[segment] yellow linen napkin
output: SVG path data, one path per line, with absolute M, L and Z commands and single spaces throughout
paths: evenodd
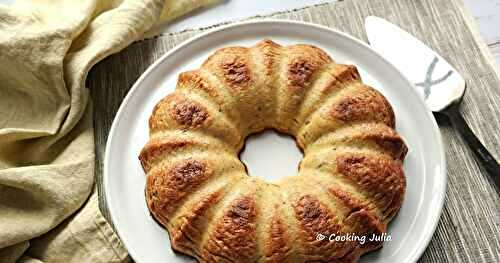
M 215 0 L 177 0 L 173 1 L 155 0 L 87 0 L 83 1 L 65 0 L 17 0 L 13 6 L 0 5 L 0 262 L 119 262 L 128 260 L 127 252 L 100 213 L 94 188 L 94 150 L 92 116 L 88 91 L 85 87 L 85 79 L 90 68 L 105 57 L 122 49 L 135 40 L 139 39 L 155 24 L 172 19 L 196 8 L 210 4 Z

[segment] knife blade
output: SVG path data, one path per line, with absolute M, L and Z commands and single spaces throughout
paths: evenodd
M 443 113 L 448 117 L 454 127 L 462 136 L 474 154 L 476 159 L 485 169 L 491 177 L 499 192 L 500 190 L 500 165 L 472 131 L 460 113 L 459 106 L 466 87 L 465 81 L 455 68 L 438 54 L 423 43 L 399 27 L 379 17 L 370 16 L 365 19 L 365 27 L 370 45 L 381 55 L 399 69 L 406 78 L 412 82 L 425 101 L 430 110 Z
M 379 17 L 371 16 L 366 18 L 365 23 L 366 32 L 371 46 L 385 58 L 399 69 L 403 75 L 413 83 L 432 111 L 439 111 L 445 108 L 451 101 L 460 99 L 465 90 L 465 82 L 455 68 L 438 54 L 419 40 L 399 27 Z

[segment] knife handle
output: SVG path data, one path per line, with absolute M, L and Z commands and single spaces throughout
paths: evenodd
M 473 152 L 475 156 L 477 161 L 484 167 L 493 180 L 497 188 L 497 191 L 500 190 L 500 165 L 475 135 L 467 124 L 465 120 L 460 113 L 459 108 L 459 103 L 452 103 L 449 107 L 444 110 L 444 112 L 449 118 L 454 128 L 458 130 L 462 137 L 467 143 L 470 148 Z

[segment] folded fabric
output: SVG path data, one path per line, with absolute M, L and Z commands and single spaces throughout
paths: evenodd
M 100 213 L 94 188 L 94 149 L 92 117 L 88 91 L 85 87 L 85 79 L 90 68 L 105 57 L 122 49 L 141 37 L 156 24 L 180 16 L 193 9 L 211 4 L 214 0 L 179 0 L 175 1 L 153 0 L 89 0 L 85 1 L 63 0 L 28 1 L 18 0 L 11 6 L 0 5 L 0 262 L 120 262 L 128 259 L 127 253 L 116 235 Z

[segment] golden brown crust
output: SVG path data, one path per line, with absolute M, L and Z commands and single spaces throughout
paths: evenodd
M 343 136 L 339 136 L 336 138 L 325 138 L 323 144 L 351 145 L 366 148 L 372 145 L 376 147 L 372 148 L 378 149 L 394 158 L 402 161 L 406 155 L 407 151 L 407 146 L 401 137 L 391 128 L 385 125 L 375 124 L 363 124 L 357 126 L 353 125 L 345 129 Z
M 149 122 L 149 126 L 152 131 L 176 127 L 180 127 L 184 129 L 191 128 L 198 128 L 202 126 L 209 126 L 212 120 L 212 116 L 208 113 L 207 108 L 193 100 L 191 100 L 180 94 L 176 93 L 172 93 L 159 102 L 154 108 Z
M 271 221 L 271 226 L 269 236 L 265 242 L 264 246 L 265 248 L 265 262 L 291 262 L 290 253 L 292 248 L 289 244 L 290 240 L 287 231 L 286 226 L 283 221 L 280 214 L 275 213 Z M 276 212 L 278 209 L 276 206 Z
M 223 193 L 222 189 L 217 191 L 212 193 L 200 200 L 187 214 L 182 217 L 181 224 L 177 226 L 170 233 L 172 246 L 176 249 L 186 253 L 196 254 L 198 249 L 198 245 L 202 238 L 203 231 L 206 226 L 207 222 L 204 217 L 206 216 L 207 211 L 222 198 Z
M 372 240 L 372 236 L 375 235 L 379 237 L 384 233 L 385 233 L 386 225 L 377 218 L 373 212 L 362 209 L 351 213 L 343 222 L 345 226 L 349 227 L 352 233 L 357 233 L 358 236 L 365 236 L 365 243 L 360 245 L 361 248 L 366 249 L 373 250 L 378 248 L 382 245 L 383 241 L 375 239 Z
M 249 64 L 250 64 L 249 49 L 242 47 L 230 47 L 226 48 L 222 48 L 218 50 L 205 61 L 202 66 L 204 68 L 213 70 L 215 75 L 219 76 L 235 93 L 239 89 L 244 89 L 249 87 L 253 82 L 252 75 Z
M 408 149 L 405 143 L 401 137 L 396 133 L 392 129 L 391 132 L 387 134 L 382 132 L 383 133 L 377 133 L 369 132 L 364 136 L 360 138 L 360 140 L 373 141 L 379 146 L 390 153 L 393 158 L 403 161 L 407 153 Z
M 152 173 L 147 177 L 146 190 L 146 199 L 150 210 L 162 224 L 167 225 L 168 220 L 179 205 L 179 203 L 185 196 L 199 188 L 208 179 L 212 172 L 207 162 L 203 161 L 189 159 L 184 161 L 177 163 L 166 169 L 156 171 Z
M 353 135 L 344 142 L 352 142 L 359 143 L 363 142 L 365 145 L 372 142 L 382 149 L 395 159 L 403 160 L 407 152 L 407 148 L 405 143 L 401 137 L 391 129 L 386 129 L 382 130 L 367 130 L 360 134 Z
M 356 198 L 346 191 L 339 188 L 330 188 L 330 193 L 346 207 L 350 210 L 347 217 L 343 221 L 344 225 L 349 228 L 350 232 L 356 233 L 360 236 L 365 236 L 366 243 L 361 245 L 364 248 L 377 249 L 383 242 L 368 242 L 373 234 L 380 236 L 381 234 L 385 232 L 386 225 L 378 217 L 376 213 L 367 204 Z
M 314 73 L 323 66 L 332 62 L 331 58 L 322 50 L 310 45 L 299 44 L 287 47 L 287 55 L 289 60 L 286 66 L 287 72 L 287 86 L 292 92 L 303 89 L 309 86 Z
M 345 191 L 340 188 L 336 187 L 337 188 L 333 188 L 329 189 L 329 192 L 347 208 L 349 209 L 349 210 L 348 214 L 353 213 L 351 212 L 362 210 L 360 209 L 371 210 L 363 202 L 352 196 L 349 192 Z
M 267 76 L 272 76 L 274 72 L 275 67 L 278 63 L 277 59 L 280 55 L 280 50 L 282 46 L 268 39 L 267 39 L 258 43 L 254 48 L 258 50 L 262 56 L 262 62 L 264 70 L 264 74 Z
M 233 57 L 226 60 L 222 61 L 221 66 L 223 70 L 226 81 L 233 87 L 243 87 L 247 86 L 251 79 L 250 75 L 250 71 L 248 66 L 243 59 L 237 57 Z
M 202 103 L 206 100 L 198 96 L 189 94 L 185 94 L 181 92 L 175 92 L 162 99 L 154 108 L 152 114 L 149 120 L 150 133 L 153 134 L 164 131 L 176 131 L 180 132 L 193 131 L 200 131 L 209 136 L 219 139 L 222 144 L 227 144 L 233 146 L 240 146 L 243 141 L 242 135 L 237 128 L 226 115 L 213 105 L 207 105 Z
M 297 58 L 289 63 L 287 66 L 288 68 L 288 87 L 293 90 L 296 90 L 305 88 L 311 80 L 314 72 L 320 68 L 321 64 L 313 62 L 301 58 Z
M 144 170 L 147 172 L 151 169 L 153 163 L 163 154 L 167 152 L 173 152 L 180 149 L 195 145 L 196 143 L 195 141 L 191 140 L 180 139 L 176 139 L 172 140 L 164 138 L 158 139 L 152 139 L 144 146 L 139 155 L 139 159 Z
M 346 122 L 353 122 L 366 120 L 370 120 L 382 122 L 391 128 L 395 128 L 395 117 L 392 108 L 383 95 L 374 89 L 367 86 L 364 92 L 360 92 L 346 97 L 334 104 L 331 110 L 331 117 Z
M 179 76 L 177 84 L 177 88 L 190 87 L 201 90 L 205 92 L 210 96 L 216 98 L 220 97 L 220 95 L 216 88 L 214 88 L 205 78 L 204 79 L 199 71 L 200 70 L 192 70 L 194 71 L 190 71 L 184 72 L 179 74 Z
M 219 49 L 206 60 L 199 69 L 181 73 L 178 79 L 176 91 L 163 99 L 154 107 L 149 123 L 151 138 L 141 151 L 139 159 L 147 177 L 145 194 L 148 207 L 152 215 L 169 230 L 172 247 L 176 250 L 195 257 L 202 262 L 356 262 L 360 256 L 381 246 L 383 242 L 370 242 L 327 240 L 316 240 L 317 234 L 367 236 L 384 234 L 389 222 L 402 205 L 406 184 L 402 166 L 407 150 L 405 143 L 395 130 L 395 117 L 391 106 L 381 93 L 363 84 L 355 66 L 335 63 L 326 52 L 314 46 L 303 44 L 282 46 L 270 40 L 265 40 L 252 47 L 229 47 Z M 301 167 L 311 175 L 283 181 L 273 185 L 251 178 L 242 177 L 244 167 L 238 160 L 237 155 L 247 135 L 268 128 L 272 128 L 296 136 L 297 142 L 305 151 L 305 157 Z M 318 191 L 313 191 L 306 181 L 312 178 L 317 183 Z
M 174 105 L 170 113 L 173 119 L 175 119 L 180 125 L 192 127 L 196 127 L 202 124 L 208 117 L 208 113 L 204 107 L 194 102 L 185 101 Z
M 210 234 L 210 238 L 202 250 L 201 256 L 204 261 L 211 262 L 227 261 L 230 262 L 254 262 L 257 250 L 256 237 L 256 222 L 257 214 L 256 205 L 254 201 L 251 197 L 245 196 L 234 201 L 221 219 L 217 221 L 213 233 Z
M 327 67 L 333 60 L 322 50 L 310 45 L 298 44 L 284 48 L 283 59 L 280 64 L 280 68 L 278 73 L 281 77 L 278 82 L 277 87 L 277 92 L 278 108 L 276 128 L 280 131 L 293 134 L 301 124 L 297 119 L 298 112 L 306 94 L 311 88 Z
M 338 172 L 357 184 L 363 189 L 371 193 L 376 199 L 377 204 L 384 214 L 384 220 L 393 216 L 396 211 L 400 208 L 404 195 L 406 184 L 401 161 L 389 159 L 383 157 L 369 156 L 357 154 L 345 154 L 337 157 L 336 160 Z
M 343 232 L 343 226 L 329 209 L 313 196 L 309 195 L 304 195 L 293 206 L 300 231 L 301 241 L 301 245 L 303 248 L 303 256 L 306 261 L 332 261 L 341 258 L 355 248 L 356 244 L 355 242 L 343 242 L 331 241 L 327 239 L 321 240 L 317 240 L 316 237 L 319 233 L 328 236 L 334 234 L 341 235 Z
M 357 80 L 362 80 L 357 69 L 354 65 L 339 64 L 335 64 L 332 68 L 328 73 L 331 76 L 326 83 L 322 91 L 323 95 L 326 95 L 330 93 L 334 90 L 342 87 L 343 84 L 351 82 Z

